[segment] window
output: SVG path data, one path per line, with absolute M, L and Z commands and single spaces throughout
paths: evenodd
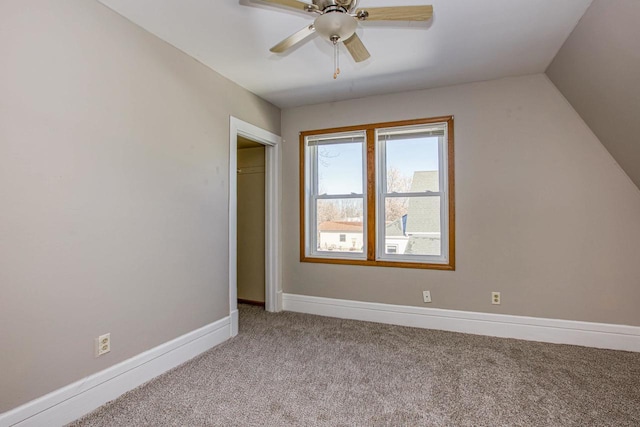
M 454 198 L 453 117 L 444 117 L 303 132 L 300 138 L 301 261 L 315 262 L 454 270 Z

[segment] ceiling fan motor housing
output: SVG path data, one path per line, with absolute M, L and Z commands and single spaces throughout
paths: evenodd
M 358 0 L 313 0 L 313 4 L 317 6 L 319 10 L 323 11 L 327 8 L 335 9 L 337 7 L 341 8 L 350 13 L 354 10 L 357 4 Z

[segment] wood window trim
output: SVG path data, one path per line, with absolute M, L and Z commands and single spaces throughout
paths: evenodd
M 455 204 L 454 141 L 454 116 L 442 116 L 437 117 L 401 121 L 385 122 L 333 128 L 313 130 L 301 132 L 299 138 L 299 195 L 300 261 L 310 263 L 388 267 L 455 271 Z M 447 169 L 448 185 L 447 189 L 448 205 L 448 263 L 432 263 L 376 260 L 376 148 L 375 129 L 398 127 L 434 123 L 447 123 Z M 366 238 L 367 244 L 366 251 L 367 259 L 351 259 L 316 257 L 306 256 L 306 232 L 305 155 L 305 139 L 309 136 L 346 132 L 361 131 L 366 131 L 367 204 L 366 208 L 367 222 Z

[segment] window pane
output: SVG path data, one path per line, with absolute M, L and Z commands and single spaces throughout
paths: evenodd
M 386 151 L 386 167 L 387 185 L 386 192 L 410 192 L 439 191 L 439 156 L 438 152 L 439 138 L 430 136 L 399 139 L 399 135 L 387 141 L 388 136 L 379 136 L 385 141 Z
M 326 251 L 360 253 L 364 253 L 363 212 L 363 199 L 333 199 L 329 200 L 317 200 L 317 251 Z
M 317 145 L 318 194 L 336 195 L 353 194 L 363 194 L 363 147 L 364 137 L 358 136 L 349 139 L 348 142 L 337 142 L 324 141 Z
M 386 197 L 385 202 L 385 225 L 384 238 L 385 254 L 413 255 L 441 256 L 440 196 L 430 196 L 428 197 Z

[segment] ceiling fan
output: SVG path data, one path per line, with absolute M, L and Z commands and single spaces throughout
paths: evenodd
M 275 53 L 281 53 L 300 43 L 315 33 L 334 44 L 335 79 L 339 73 L 338 56 L 338 43 L 342 43 L 356 62 L 361 62 L 369 58 L 370 54 L 358 36 L 355 32 L 358 26 L 358 21 L 425 21 L 433 17 L 433 7 L 430 5 L 357 8 L 359 0 L 312 0 L 312 4 L 297 0 L 262 0 L 262 1 L 287 7 L 297 10 L 318 14 L 313 23 L 281 41 L 269 50 Z

